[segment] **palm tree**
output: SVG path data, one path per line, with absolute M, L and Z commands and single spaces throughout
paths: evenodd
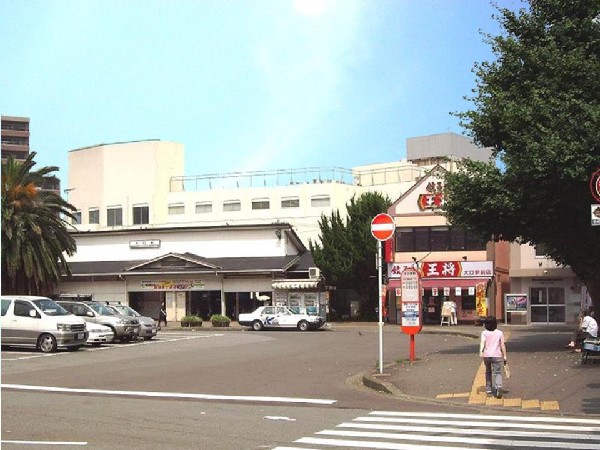
M 74 218 L 73 213 L 76 209 L 55 192 L 41 189 L 45 185 L 54 177 L 50 174 L 58 170 L 56 166 L 47 166 L 34 171 L 36 152 L 31 152 L 24 161 L 16 161 L 13 157 L 9 157 L 1 170 L 1 269 L 2 293 L 25 294 L 33 294 L 48 293 L 59 280 L 62 274 L 71 274 L 64 255 L 72 255 L 76 250 L 76 244 L 68 229 L 69 225 L 63 217 Z

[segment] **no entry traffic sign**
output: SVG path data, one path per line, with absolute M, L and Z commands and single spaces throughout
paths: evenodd
M 371 230 L 372 234 L 377 240 L 381 241 L 385 241 L 389 239 L 393 236 L 395 228 L 395 224 L 393 218 L 387 214 L 381 213 L 374 217 L 371 224 Z

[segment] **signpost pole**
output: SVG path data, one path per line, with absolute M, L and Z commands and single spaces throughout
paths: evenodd
M 382 241 L 386 241 L 392 237 L 394 233 L 395 227 L 394 219 L 390 216 L 382 213 L 374 217 L 371 223 L 371 233 L 377 240 L 377 254 L 378 280 L 378 297 L 379 335 L 379 370 L 380 374 L 383 374 L 383 315 L 382 282 L 383 284 L 382 267 L 383 260 L 382 253 Z
M 379 373 L 383 375 L 383 312 L 382 289 L 382 244 L 381 240 L 377 240 L 377 248 L 378 256 L 377 260 L 378 270 L 378 289 L 379 305 L 378 309 L 379 329 Z

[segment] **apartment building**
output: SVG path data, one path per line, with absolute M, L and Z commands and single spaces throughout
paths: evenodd
M 29 155 L 30 149 L 29 143 L 30 137 L 29 125 L 31 120 L 27 117 L 6 116 L 2 115 L 0 120 L 1 126 L 1 157 L 3 163 L 10 155 L 18 160 L 24 160 Z

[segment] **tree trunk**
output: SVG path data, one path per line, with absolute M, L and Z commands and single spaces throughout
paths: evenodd
M 585 284 L 589 292 L 594 310 L 596 320 L 598 320 L 598 314 L 600 314 L 600 278 L 596 278 L 592 280 L 586 280 Z

